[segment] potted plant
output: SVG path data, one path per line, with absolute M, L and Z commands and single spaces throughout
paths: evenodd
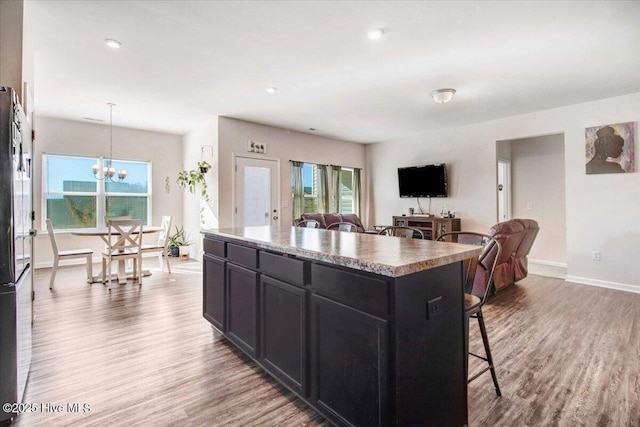
M 192 194 L 196 194 L 196 187 L 199 183 L 201 187 L 200 195 L 208 202 L 210 200 L 208 194 L 208 186 L 205 179 L 205 174 L 211 167 L 211 165 L 205 161 L 199 161 L 197 170 L 183 170 L 179 172 L 177 179 L 178 185 L 183 189 L 188 188 Z
M 211 165 L 207 162 L 203 160 L 197 163 L 197 164 L 201 174 L 205 174 L 211 169 Z
M 189 246 L 193 243 L 187 239 L 187 237 L 183 227 L 177 228 L 179 227 L 175 226 L 176 232 L 169 236 L 169 252 L 171 256 L 176 257 L 188 254 L 189 250 Z

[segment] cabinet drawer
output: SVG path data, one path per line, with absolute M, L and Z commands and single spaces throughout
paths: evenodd
M 205 237 L 203 241 L 204 251 L 206 253 L 217 256 L 222 258 L 226 258 L 226 243 L 222 241 L 209 238 Z
M 305 282 L 305 272 L 307 263 L 305 261 L 280 255 L 262 251 L 260 251 L 259 259 L 261 271 L 265 274 L 295 284 L 304 286 Z
M 257 249 L 247 247 L 228 243 L 227 246 L 227 254 L 228 260 L 244 266 L 246 266 L 254 269 L 258 267 L 258 253 Z
M 313 290 L 336 301 L 379 316 L 385 316 L 390 314 L 389 299 L 389 283 L 372 276 L 364 274 L 351 273 L 335 268 L 317 264 L 312 264 L 311 271 L 311 283 Z

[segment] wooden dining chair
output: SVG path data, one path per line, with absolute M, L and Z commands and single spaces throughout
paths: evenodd
M 346 232 L 356 232 L 358 227 L 354 224 L 349 222 L 336 222 L 327 226 L 327 230 L 334 230 Z
M 111 268 L 113 260 L 120 262 L 129 259 L 133 259 L 133 270 L 134 278 L 137 278 L 138 284 L 142 285 L 142 252 L 143 220 L 108 220 L 107 225 L 108 229 L 107 244 L 105 250 L 102 254 L 102 282 L 107 284 L 110 292 L 112 279 Z
M 50 284 L 49 288 L 53 289 L 55 278 L 60 260 L 67 259 L 86 258 L 87 279 L 88 283 L 92 283 L 92 262 L 93 250 L 88 248 L 65 250 L 60 251 L 58 248 L 52 223 L 50 219 L 46 219 L 46 226 L 52 245 L 54 260 L 50 280 Z
M 501 391 L 498 382 L 490 347 L 482 310 L 482 307 L 486 301 L 492 284 L 496 265 L 502 249 L 500 243 L 491 236 L 472 232 L 449 232 L 439 236 L 437 241 L 453 241 L 459 243 L 483 246 L 483 251 L 477 259 L 473 259 L 467 266 L 464 276 L 465 293 L 464 302 L 467 332 L 465 344 L 468 354 L 486 362 L 488 366 L 469 378 L 467 360 L 467 369 L 468 383 L 474 380 L 484 373 L 490 371 L 497 396 L 501 396 Z M 485 356 L 478 355 L 469 351 L 469 318 L 477 319 L 483 342 L 485 352 Z
M 160 267 L 162 270 L 163 263 L 162 258 L 164 257 L 168 273 L 170 274 L 171 272 L 168 253 L 169 238 L 172 221 L 172 216 L 163 216 L 161 224 L 162 229 L 159 233 L 157 242 L 154 244 L 142 245 L 141 249 L 143 254 L 148 253 L 158 252 L 158 258 Z
M 399 237 L 411 238 L 424 239 L 425 237 L 423 231 L 417 228 L 412 227 L 396 226 L 387 226 L 378 231 L 378 235 L 383 235 Z

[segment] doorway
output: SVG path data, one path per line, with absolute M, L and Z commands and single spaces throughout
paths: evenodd
M 511 209 L 511 201 L 512 197 L 511 192 L 511 162 L 510 160 L 498 158 L 497 165 L 498 169 L 497 174 L 498 208 L 498 222 L 502 222 L 510 220 L 512 218 Z
M 278 225 L 279 221 L 278 203 L 279 193 L 279 160 L 250 158 L 237 156 L 235 158 L 234 189 L 235 205 L 233 219 L 234 227 L 241 227 Z
M 534 272 L 536 266 L 552 267 L 566 270 L 567 264 L 565 174 L 565 149 L 564 134 L 549 134 L 508 140 L 498 141 L 496 146 L 497 180 L 499 186 L 502 174 L 503 191 L 497 191 L 498 220 L 502 221 L 514 218 L 533 219 L 539 224 L 540 230 L 528 256 L 529 270 L 532 274 L 543 274 L 539 271 Z M 506 200 L 504 212 L 500 211 L 501 199 Z M 506 211 L 507 219 L 502 218 Z M 508 191 L 506 185 L 510 187 Z

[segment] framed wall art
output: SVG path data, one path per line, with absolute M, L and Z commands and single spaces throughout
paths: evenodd
M 621 123 L 587 128 L 585 129 L 586 159 L 586 174 L 621 173 L 635 172 L 634 141 L 634 122 Z

